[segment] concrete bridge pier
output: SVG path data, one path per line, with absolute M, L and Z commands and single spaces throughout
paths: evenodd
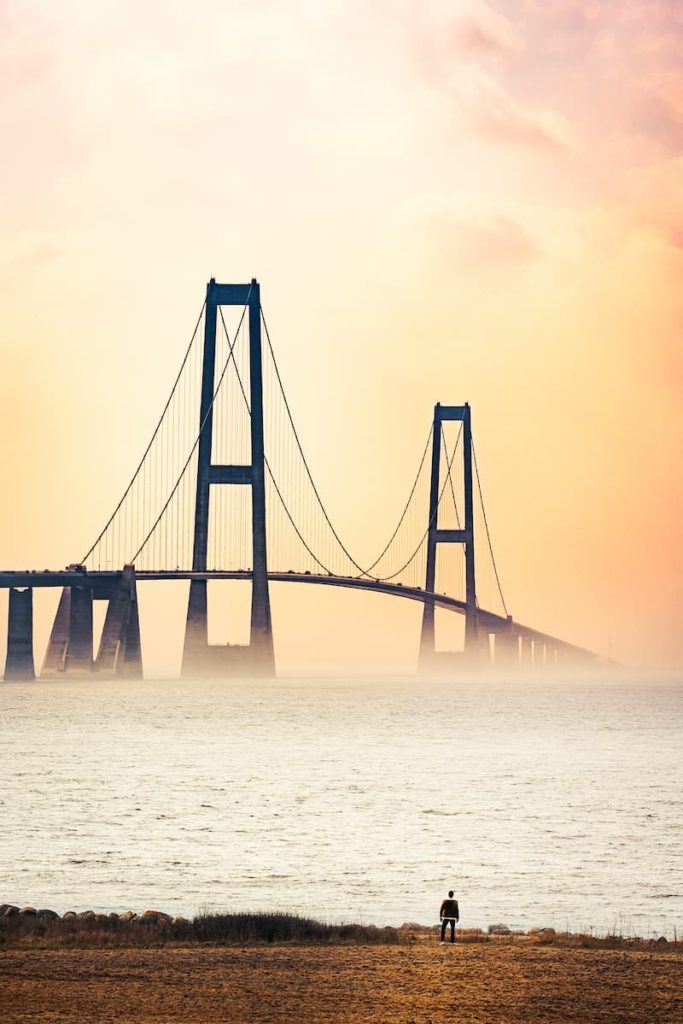
M 5 681 L 35 681 L 33 650 L 33 589 L 27 588 L 22 590 L 10 588 L 9 595 L 8 631 L 6 661 L 4 675 Z
M 190 588 L 181 673 L 183 678 L 197 679 L 209 677 L 220 678 L 243 677 L 271 678 L 275 676 L 275 670 L 269 602 L 264 604 L 257 599 L 251 603 L 256 605 L 256 619 L 252 606 L 252 621 L 249 644 L 208 644 L 208 604 L 207 581 L 194 579 L 190 582 Z
M 533 661 L 532 638 L 523 636 L 520 639 L 520 665 L 525 668 L 531 667 Z
M 133 679 L 143 679 L 143 674 L 136 583 L 134 566 L 126 565 L 123 570 L 109 601 L 95 667 L 98 674 Z
M 181 673 L 182 677 L 192 677 L 200 670 L 204 652 L 208 647 L 208 618 L 207 581 L 192 579 L 190 584 Z
M 477 637 L 477 645 L 478 649 L 476 666 L 485 670 L 490 669 L 492 662 L 492 656 L 490 639 L 490 635 L 486 629 L 479 626 Z
M 65 661 L 65 670 L 70 674 L 90 674 L 94 669 L 93 654 L 93 594 L 92 589 L 89 585 L 71 586 L 71 595 L 69 621 L 69 639 Z
M 41 671 L 41 678 L 54 678 L 64 673 L 66 666 L 66 657 L 69 644 L 71 609 L 71 587 L 64 587 L 61 595 L 52 629 L 50 635 Z
M 519 636 L 515 630 L 511 616 L 508 616 L 507 624 L 505 628 L 495 634 L 494 663 L 496 667 L 509 668 L 518 667 L 520 662 L 519 641 Z
M 133 565 L 128 565 L 104 586 L 101 580 L 90 582 L 86 573 L 79 582 L 63 588 L 41 671 L 41 678 L 80 677 L 96 673 L 105 678 L 122 677 L 142 680 L 143 674 L 135 570 Z M 97 657 L 93 658 L 94 649 L 93 626 L 93 599 L 108 600 L 108 605 Z

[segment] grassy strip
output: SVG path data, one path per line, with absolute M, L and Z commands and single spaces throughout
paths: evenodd
M 58 918 L 27 914 L 0 916 L 0 946 L 39 945 L 43 947 L 69 947 L 128 946 L 141 948 L 176 943 L 225 945 L 292 942 L 297 943 L 315 943 L 393 944 L 401 940 L 398 929 L 352 924 L 329 924 L 291 914 L 281 913 L 236 913 L 232 914 L 200 914 L 191 920 L 180 918 L 171 919 L 161 914 L 151 914 L 128 921 L 116 915 L 90 914 Z
M 192 919 L 174 918 L 157 911 L 148 911 L 141 915 L 97 914 L 90 912 L 59 917 L 48 912 L 16 913 L 15 907 L 12 913 L 0 913 L 0 947 L 69 948 L 126 947 L 145 948 L 169 945 L 254 945 L 268 943 L 325 944 L 410 944 L 438 941 L 438 929 L 410 923 L 399 928 L 355 924 L 330 924 L 288 913 L 244 913 L 222 914 L 201 913 Z M 683 953 L 683 942 L 610 934 L 556 932 L 553 928 L 537 929 L 527 933 L 498 930 L 501 926 L 493 926 L 488 932 L 478 929 L 457 929 L 457 944 L 488 943 L 594 949 L 656 950 Z

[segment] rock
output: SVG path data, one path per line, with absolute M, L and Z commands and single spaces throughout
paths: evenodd
M 119 920 L 125 922 L 129 922 L 137 920 L 138 915 L 134 912 L 128 910 L 119 916 Z
M 73 919 L 77 918 L 78 915 L 73 911 L 69 910 L 62 915 L 62 920 L 66 920 Z
M 9 917 L 16 916 L 19 912 L 19 908 L 13 905 L 5 905 L 1 915 L 5 917 Z
M 668 941 L 664 936 L 660 936 L 656 941 L 656 945 L 660 947 L 662 946 L 666 946 L 668 945 Z
M 18 911 L 19 915 L 31 916 L 35 916 L 37 913 L 36 909 L 32 907 L 27 906 L 22 908 Z
M 77 913 L 76 916 L 79 920 L 93 920 L 96 916 L 93 910 L 88 910 L 86 911 Z
M 97 923 L 104 924 L 109 924 L 109 918 L 107 914 L 101 913 L 96 913 L 94 919 Z
M 59 920 L 59 914 L 49 909 L 39 909 L 37 912 L 37 917 L 41 918 L 53 920 Z
M 505 924 L 497 923 L 499 924 L 488 925 L 488 933 L 492 935 L 509 935 L 511 932 L 510 928 Z
M 108 920 L 112 922 L 116 922 L 119 920 L 119 916 L 116 912 L 112 912 L 107 915 L 108 916 Z
M 542 927 L 538 928 L 533 928 L 529 930 L 529 934 L 542 939 L 550 941 L 556 939 L 556 932 L 554 928 L 546 927 Z
M 155 910 L 146 910 L 140 917 L 139 919 L 141 923 L 150 924 L 170 924 L 172 921 L 172 917 L 165 913 Z
M 174 917 L 171 923 L 175 926 L 190 926 L 190 921 L 183 917 Z

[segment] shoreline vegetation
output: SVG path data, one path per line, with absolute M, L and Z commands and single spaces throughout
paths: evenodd
M 61 916 L 52 910 L 6 904 L 0 904 L 0 948 L 144 948 L 166 946 L 215 946 L 275 944 L 340 945 L 379 945 L 408 946 L 438 941 L 438 927 L 409 922 L 397 927 L 355 923 L 330 923 L 290 913 L 279 912 L 201 913 L 192 918 L 176 917 L 154 909 L 141 912 L 105 913 L 68 911 Z M 549 927 L 518 931 L 500 923 L 487 928 L 461 928 L 457 930 L 456 945 L 487 944 L 588 949 L 612 949 L 682 953 L 683 944 L 675 929 L 673 939 L 662 935 L 647 938 L 615 932 L 597 933 L 592 929 L 577 932 L 559 931 Z

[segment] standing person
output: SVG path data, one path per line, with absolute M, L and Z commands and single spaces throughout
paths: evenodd
M 441 930 L 441 944 L 444 944 L 447 925 L 450 924 L 451 934 L 450 941 L 452 945 L 455 940 L 455 924 L 459 919 L 459 909 L 458 902 L 454 897 L 454 891 L 450 890 L 447 898 L 443 900 L 440 910 Z

